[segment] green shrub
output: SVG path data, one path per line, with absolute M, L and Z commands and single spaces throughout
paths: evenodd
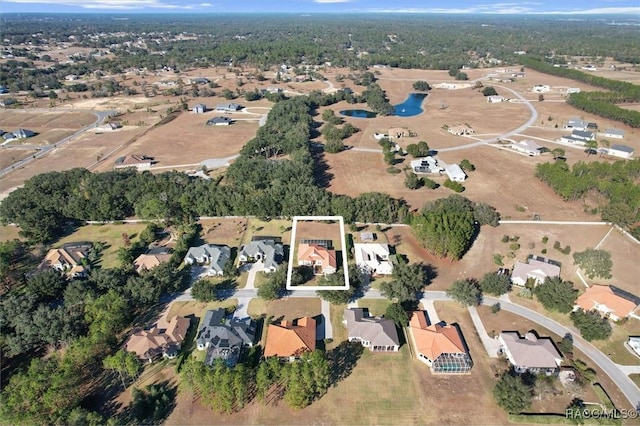
M 510 247 L 510 250 L 515 251 L 519 249 L 520 249 L 520 244 L 518 243 L 511 243 L 509 247 Z
M 500 254 L 497 253 L 493 255 L 493 257 L 494 263 L 499 266 L 504 266 L 503 259 L 505 257 Z
M 542 243 L 545 244 L 548 242 L 548 237 L 546 236 L 545 235 L 542 239 Z
M 393 166 L 386 169 L 387 173 L 392 174 L 397 174 L 401 173 L 401 170 L 398 168 Z
M 510 241 L 510 237 L 508 235 L 504 235 L 501 240 L 502 243 L 506 243 Z
M 547 249 L 545 248 L 541 250 L 542 255 L 543 254 L 547 254 Z

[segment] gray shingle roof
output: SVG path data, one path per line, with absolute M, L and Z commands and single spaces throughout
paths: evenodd
M 347 325 L 348 333 L 350 337 L 358 337 L 362 340 L 371 342 L 371 346 L 389 346 L 394 345 L 399 346 L 400 344 L 395 325 L 391 320 L 382 318 L 365 316 L 363 308 L 354 308 L 345 310 L 344 314 Z
M 257 241 L 252 241 L 248 244 L 242 246 L 239 256 L 250 258 L 262 257 L 262 260 L 266 268 L 276 268 L 282 261 L 284 250 L 282 244 L 277 243 L 273 240 L 259 240 Z
M 225 265 L 230 259 L 231 251 L 229 247 L 222 245 L 205 244 L 197 247 L 191 247 L 187 253 L 184 259 L 190 258 L 194 260 L 207 256 L 210 260 L 210 269 L 219 273 L 222 273 Z

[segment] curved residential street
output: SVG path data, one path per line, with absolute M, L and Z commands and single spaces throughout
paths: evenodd
M 599 350 L 585 340 L 576 332 L 537 312 L 506 300 L 485 296 L 482 304 L 490 306 L 500 302 L 501 309 L 513 313 L 529 320 L 543 327 L 560 336 L 569 333 L 574 336 L 574 346 L 583 353 L 596 365 L 604 371 L 619 388 L 633 407 L 637 407 L 640 402 L 640 388 L 626 375 L 640 368 L 635 366 L 619 366 Z M 257 297 L 257 290 L 253 288 L 238 289 L 227 297 L 241 299 L 245 310 L 251 299 Z M 443 291 L 424 291 L 419 299 L 423 301 L 447 301 L 453 300 Z M 318 297 L 315 291 L 309 290 L 294 290 L 286 293 L 285 298 L 314 298 Z M 372 299 L 385 299 L 378 289 L 369 289 L 364 293 L 363 298 Z M 188 288 L 186 291 L 175 297 L 172 301 L 190 301 L 194 300 Z M 323 311 L 327 325 L 331 324 L 330 318 L 326 318 L 327 305 Z

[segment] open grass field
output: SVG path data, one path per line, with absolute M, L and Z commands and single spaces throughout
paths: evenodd
M 119 224 L 87 225 L 79 228 L 71 234 L 60 239 L 55 246 L 58 247 L 65 243 L 89 241 L 94 243 L 99 242 L 104 244 L 105 248 L 98 263 L 102 268 L 112 268 L 120 265 L 117 254 L 118 249 L 124 246 L 123 238 L 123 234 L 127 234 L 131 243 L 137 241 L 139 233 L 147 226 L 143 223 L 137 223 L 135 224 Z
M 494 331 L 498 333 L 502 331 L 518 331 L 522 334 L 534 329 L 542 337 L 550 337 L 556 342 L 560 340 L 562 336 L 558 336 L 530 321 L 521 317 L 502 310 L 495 314 L 491 313 L 490 308 L 486 306 L 479 306 L 478 311 L 488 333 Z M 627 408 L 628 402 L 624 396 L 606 374 L 591 362 L 580 352 L 576 351 L 574 354 L 574 359 L 580 359 L 586 362 L 589 367 L 593 368 L 596 372 L 596 381 L 599 382 L 609 395 L 617 408 Z M 546 411 L 549 412 L 558 412 L 562 413 L 572 398 L 565 389 L 564 394 L 554 398 L 547 397 L 540 400 L 534 401 L 534 411 L 544 412 L 552 406 L 557 411 Z M 580 398 L 588 402 L 599 402 L 600 400 L 591 387 L 585 387 L 584 392 Z
M 227 245 L 231 247 L 239 247 L 243 236 L 247 228 L 247 219 L 229 219 L 219 218 L 221 219 L 209 220 L 204 219 L 199 221 L 202 227 L 202 231 L 199 240 L 195 243 L 200 244 L 208 243 L 211 244 L 220 244 Z
M 267 222 L 254 218 L 249 218 L 247 224 L 247 229 L 242 238 L 242 245 L 249 243 L 254 236 L 268 236 L 281 237 L 283 245 L 289 245 L 291 236 L 292 225 L 292 221 L 275 219 Z
M 10 166 L 15 163 L 32 155 L 36 153 L 38 150 L 18 149 L 2 149 L 0 152 L 0 170 Z
M 585 277 L 589 283 L 600 284 L 611 284 L 634 294 L 640 296 L 640 287 L 638 279 L 640 275 L 640 267 L 638 264 L 638 253 L 640 246 L 617 230 L 615 228 L 607 237 L 599 248 L 611 252 L 613 261 L 612 274 L 612 278 L 608 280 L 598 278 L 593 280 Z
M 309 316 L 313 317 L 321 314 L 321 302 L 319 298 L 302 298 L 280 299 L 271 301 L 267 301 L 257 298 L 252 298 L 248 307 L 248 314 L 253 317 L 258 317 L 262 316 L 291 320 L 305 316 Z
M 370 314 L 374 316 L 381 316 L 385 314 L 387 308 L 391 303 L 391 301 L 387 299 L 369 299 L 363 298 L 358 300 L 358 307 L 363 308 L 367 308 Z
M 54 108 L 49 112 L 22 110 L 6 110 L 4 109 L 0 111 L 0 128 L 6 131 L 11 131 L 20 128 L 25 128 L 40 133 L 53 129 L 74 129 L 74 131 L 93 123 L 97 119 L 93 114 L 86 112 L 74 112 L 62 111 L 56 112 Z
M 199 321 L 203 318 L 207 310 L 222 308 L 227 308 L 237 306 L 237 299 L 228 299 L 218 302 L 199 302 L 195 301 L 183 302 L 173 302 L 170 307 L 165 316 L 168 320 L 176 316 L 184 316 L 186 317 L 192 315 L 197 318 L 197 321 L 192 322 L 192 327 L 198 327 Z
M 22 239 L 19 233 L 20 232 L 20 228 L 16 226 L 2 225 L 0 228 L 0 241 L 10 241 L 16 239 Z
M 592 343 L 616 363 L 622 365 L 640 365 L 640 358 L 625 347 L 624 343 L 628 341 L 629 336 L 636 336 L 640 335 L 640 319 L 629 318 L 624 324 L 616 324 L 612 325 L 613 333 L 606 341 L 594 341 Z

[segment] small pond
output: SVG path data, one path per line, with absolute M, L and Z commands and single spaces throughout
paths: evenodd
M 376 117 L 377 114 L 371 111 L 360 109 L 353 109 L 349 110 L 345 110 L 338 112 L 342 115 L 357 118 L 372 118 Z
M 424 111 L 421 106 L 423 101 L 428 95 L 425 93 L 411 93 L 404 102 L 401 103 L 394 106 L 394 113 L 390 115 L 402 117 L 410 117 L 418 115 Z M 371 111 L 360 109 L 351 109 L 349 110 L 343 110 L 339 112 L 340 115 L 358 118 L 374 118 L 377 114 Z

